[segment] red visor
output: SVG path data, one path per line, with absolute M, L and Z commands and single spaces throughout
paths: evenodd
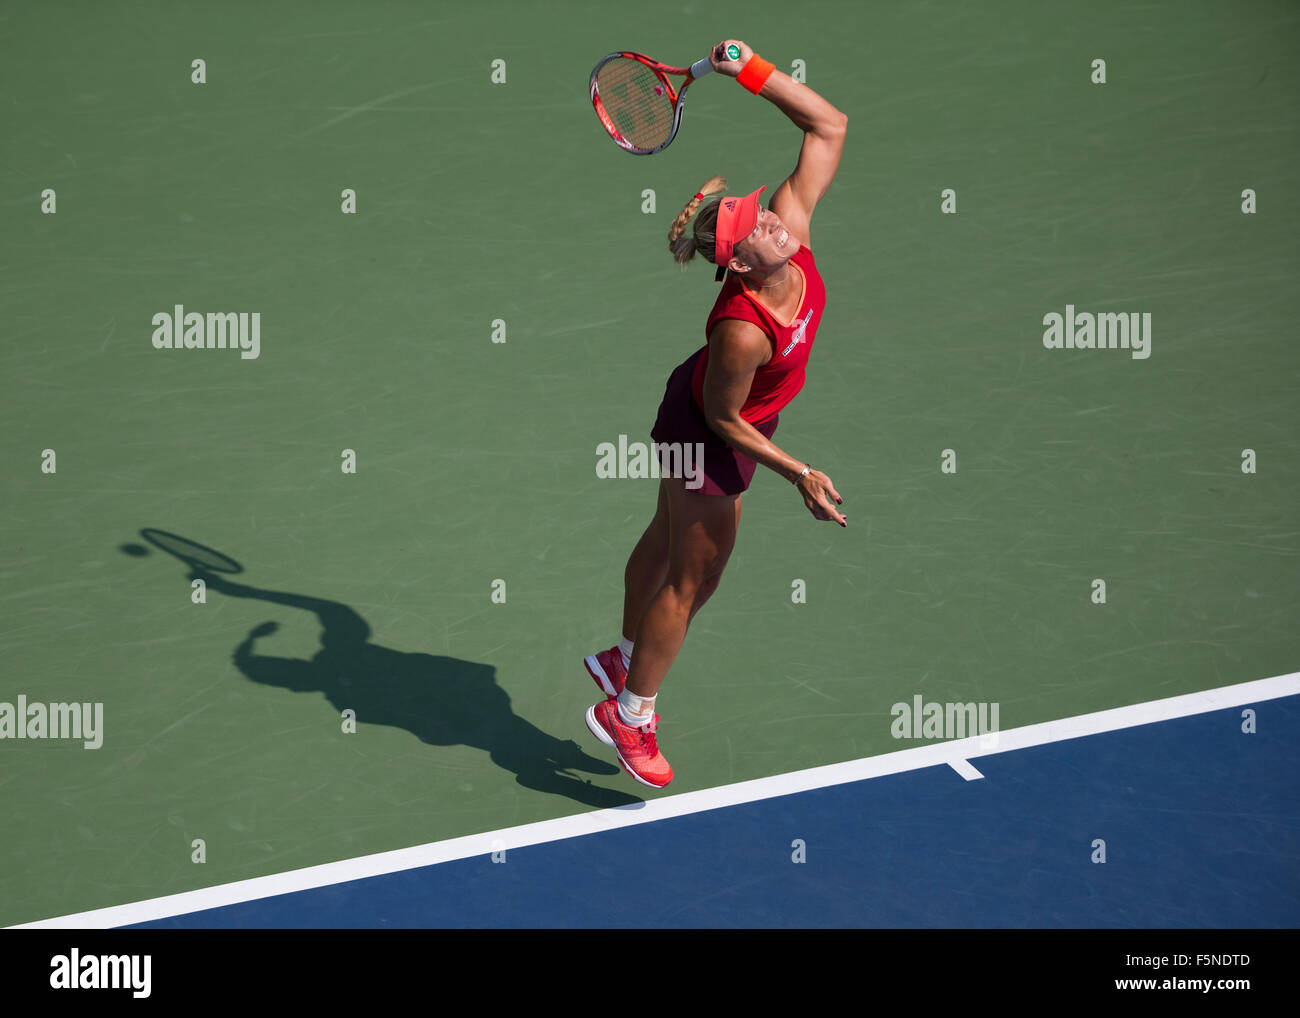
M 758 220 L 759 196 L 767 188 L 761 187 L 745 197 L 726 196 L 721 201 L 716 222 L 715 247 L 715 264 L 725 268 L 733 256 L 734 246 L 752 232 Z

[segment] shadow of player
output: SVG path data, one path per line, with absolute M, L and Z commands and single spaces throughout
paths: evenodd
M 243 585 L 191 563 L 191 579 L 202 579 L 209 590 L 231 597 L 255 599 L 314 613 L 322 626 L 321 649 L 310 660 L 276 657 L 255 652 L 256 641 L 275 632 L 279 625 L 271 620 L 255 627 L 233 652 L 233 662 L 246 677 L 256 682 L 300 692 L 322 692 L 338 712 L 351 708 L 359 724 L 387 725 L 408 730 L 428 745 L 466 745 L 486 751 L 495 764 L 515 774 L 519 785 L 542 792 L 563 796 L 592 807 L 607 808 L 643 802 L 639 797 L 592 785 L 572 773 L 575 769 L 604 776 L 621 772 L 615 764 L 588 756 L 573 740 L 560 741 L 513 712 L 509 695 L 496 683 L 494 667 L 448 656 L 400 652 L 370 642 L 370 625 L 349 606 L 327 599 Z

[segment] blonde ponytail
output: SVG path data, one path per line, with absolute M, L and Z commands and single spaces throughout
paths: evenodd
M 674 220 L 668 235 L 668 246 L 675 260 L 684 267 L 698 250 L 709 262 L 713 263 L 717 211 L 721 196 L 728 185 L 723 176 L 713 176 L 700 190 L 699 194 L 688 203 Z M 701 206 L 705 206 L 695 219 L 692 236 L 685 236 L 686 228 Z M 719 197 L 708 200 L 713 194 Z

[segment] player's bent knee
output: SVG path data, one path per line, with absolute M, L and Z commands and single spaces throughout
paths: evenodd
M 674 578 L 670 576 L 664 583 L 664 591 L 680 604 L 691 604 L 695 599 L 700 586 L 699 582 L 688 577 Z

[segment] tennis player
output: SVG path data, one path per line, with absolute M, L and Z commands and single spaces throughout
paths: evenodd
M 586 658 L 585 666 L 607 697 L 587 711 L 586 722 L 593 735 L 614 748 L 622 765 L 638 782 L 661 789 L 673 779 L 673 770 L 658 748 L 656 699 L 661 684 L 680 649 L 691 620 L 716 589 L 735 542 L 742 498 L 759 463 L 793 483 L 814 518 L 848 525 L 835 506 L 843 503 L 829 476 L 772 444 L 779 413 L 804 386 L 806 364 L 825 308 L 825 289 L 810 248 L 810 218 L 835 176 L 846 136 L 847 117 L 806 85 L 799 84 L 737 40 L 723 40 L 710 55 L 715 69 L 776 106 L 802 130 L 803 138 L 796 167 L 763 209 L 758 200 L 765 187 L 744 196 L 727 196 L 725 179 L 714 176 L 675 219 L 669 234 L 669 248 L 683 266 L 697 253 L 716 266 L 723 285 L 706 323 L 707 343 L 672 372 L 651 434 L 654 442 L 704 449 L 702 476 L 681 477 L 683 457 L 663 459 L 656 514 L 627 561 L 621 645 Z M 739 46 L 739 59 L 727 59 L 725 46 Z

